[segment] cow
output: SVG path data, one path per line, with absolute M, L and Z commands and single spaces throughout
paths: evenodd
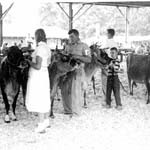
M 147 88 L 148 96 L 147 104 L 150 103 L 150 68 L 149 70 L 150 62 L 150 56 L 148 55 L 131 54 L 129 54 L 127 58 L 127 71 L 128 81 L 129 85 L 130 95 L 133 95 L 133 86 L 137 84 L 135 83 L 140 83 L 145 84 L 146 88 Z
M 21 85 L 23 98 L 24 102 L 23 100 L 23 104 L 25 107 L 25 100 L 27 88 L 27 84 L 29 71 L 30 66 L 28 63 L 28 66 L 23 69 L 21 73 Z M 29 47 L 23 47 L 20 49 L 22 52 L 25 60 L 32 60 L 32 57 L 31 56 L 34 51 L 34 49 L 32 49 Z
M 49 67 L 49 73 L 51 89 L 51 108 L 50 117 L 54 118 L 53 109 L 54 102 L 54 98 L 57 92 L 59 86 L 61 90 L 61 85 L 65 79 L 67 73 L 71 73 L 75 68 L 76 64 L 80 63 L 79 61 L 74 59 L 72 56 L 73 55 L 66 55 L 60 52 L 55 52 L 52 57 L 53 57 L 52 60 L 51 64 Z M 85 81 L 83 82 L 84 96 L 84 105 L 86 108 L 86 91 L 87 83 L 92 77 L 99 68 L 105 66 L 110 60 L 107 54 L 102 50 L 96 47 L 98 46 L 94 45 L 91 48 L 92 59 L 91 63 L 86 63 L 84 68 L 85 70 Z
M 57 52 L 53 54 L 52 57 L 51 63 L 48 68 L 49 72 L 50 83 L 51 91 L 51 108 L 50 117 L 53 118 L 54 118 L 53 109 L 55 94 L 56 96 L 58 88 L 60 85 L 60 81 L 61 77 L 65 76 L 67 73 L 72 71 L 76 65 L 77 61 L 71 58 L 73 57 L 64 54 L 60 52 Z
M 88 84 L 91 80 L 96 72 L 101 68 L 105 67 L 105 65 L 109 64 L 112 59 L 108 57 L 107 53 L 102 49 L 101 50 L 97 44 L 94 44 L 90 46 L 92 59 L 90 63 L 85 63 L 84 69 L 85 75 L 83 83 L 83 87 L 84 99 L 84 107 L 87 108 L 86 95 L 86 91 Z M 93 83 L 93 88 L 95 88 L 94 85 Z
M 23 54 L 20 49 L 16 46 L 12 46 L 8 48 L 8 52 L 6 57 L 4 57 L 1 63 L 0 72 L 0 84 L 3 100 L 5 105 L 6 113 L 4 120 L 6 123 L 10 123 L 10 116 L 9 112 L 10 108 L 10 104 L 8 103 L 12 102 L 12 112 L 11 119 L 14 121 L 18 120 L 17 119 L 15 112 L 16 104 L 20 89 L 21 82 L 22 78 L 22 72 L 28 65 L 23 56 Z

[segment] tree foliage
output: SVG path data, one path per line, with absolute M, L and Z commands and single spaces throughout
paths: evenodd
M 125 33 L 125 9 L 127 8 L 120 8 L 120 10 L 124 13 L 124 17 L 116 7 L 104 6 L 94 6 L 90 9 L 83 15 L 79 18 L 74 20 L 74 28 L 76 28 L 80 31 L 81 35 L 83 38 L 87 38 L 93 36 L 95 36 L 96 32 L 96 26 L 97 24 L 100 28 L 100 32 L 99 34 L 103 35 L 108 27 L 110 27 L 115 28 L 117 35 L 124 35 Z M 129 24 L 129 35 L 149 35 L 150 33 L 150 9 L 148 8 L 138 8 L 140 9 L 134 8 L 130 8 L 129 13 L 129 15 L 128 19 L 130 23 Z M 55 3 L 48 3 L 41 6 L 40 14 L 41 18 L 41 23 L 45 25 L 55 25 L 68 30 L 68 19 L 65 15 Z M 79 5 L 74 5 L 73 8 L 74 14 L 81 6 Z M 67 13 L 68 11 L 68 6 L 69 5 L 65 4 L 63 6 L 66 11 Z M 89 6 L 85 6 L 85 8 L 78 14 L 82 14 L 82 12 Z

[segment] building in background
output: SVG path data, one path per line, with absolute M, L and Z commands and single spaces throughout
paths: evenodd
M 24 27 L 17 26 L 16 24 L 5 24 L 3 28 L 3 43 L 8 43 L 8 47 L 10 45 L 14 45 L 14 43 L 15 43 L 19 44 L 21 40 L 22 42 L 23 40 L 23 46 L 26 46 L 29 40 L 34 42 L 34 34 L 35 30 L 39 27 L 35 27 L 29 28 L 24 26 Z M 44 27 L 39 26 L 45 30 L 47 38 L 47 42 L 50 47 L 50 48 L 55 49 L 56 47 L 56 46 L 61 48 L 62 46 L 61 42 L 63 38 L 64 39 L 68 38 L 68 36 L 67 31 L 55 26 L 42 26 Z

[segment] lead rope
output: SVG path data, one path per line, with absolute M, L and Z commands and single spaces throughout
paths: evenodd
M 123 90 L 127 95 L 128 93 L 128 92 L 125 88 L 119 78 L 119 82 Z

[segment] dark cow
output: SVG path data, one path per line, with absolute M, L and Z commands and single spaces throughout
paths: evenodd
M 146 88 L 147 88 L 148 96 L 147 105 L 150 101 L 150 67 L 149 69 L 150 65 L 150 56 L 148 55 L 141 55 L 133 54 L 129 54 L 127 58 L 127 70 L 128 80 L 129 84 L 130 94 L 133 95 L 133 85 L 137 85 L 134 83 L 140 83 L 145 84 Z
M 13 46 L 8 49 L 8 51 L 7 56 L 3 58 L 2 63 L 1 61 L 0 76 L 0 85 L 4 102 L 5 104 L 6 111 L 5 122 L 8 123 L 10 122 L 9 109 L 10 111 L 10 104 L 8 103 L 12 102 L 12 114 L 11 116 L 12 120 L 17 120 L 15 112 L 16 104 L 16 103 L 20 89 L 21 82 L 22 78 L 22 71 L 27 67 L 27 63 L 24 59 L 23 54 L 19 49 L 17 46 Z
M 24 104 L 25 107 L 25 99 L 27 87 L 28 76 L 29 72 L 29 67 L 30 69 L 29 63 L 28 66 L 23 69 L 21 73 L 21 84 L 22 92 L 24 101 L 23 105 Z M 34 49 L 32 49 L 29 47 L 22 47 L 21 50 L 23 54 L 25 60 L 30 59 L 28 60 L 32 60 L 32 57 L 31 56 L 34 51 Z
M 77 61 L 73 59 L 72 58 L 71 56 L 63 54 L 59 52 L 55 52 L 57 53 L 54 53 L 51 64 L 49 67 L 49 75 L 50 79 L 51 95 L 51 110 L 50 115 L 53 119 L 54 118 L 53 109 L 54 102 L 54 98 L 57 92 L 60 80 L 62 76 L 64 77 L 67 73 L 73 70 L 75 65 L 76 65 Z

